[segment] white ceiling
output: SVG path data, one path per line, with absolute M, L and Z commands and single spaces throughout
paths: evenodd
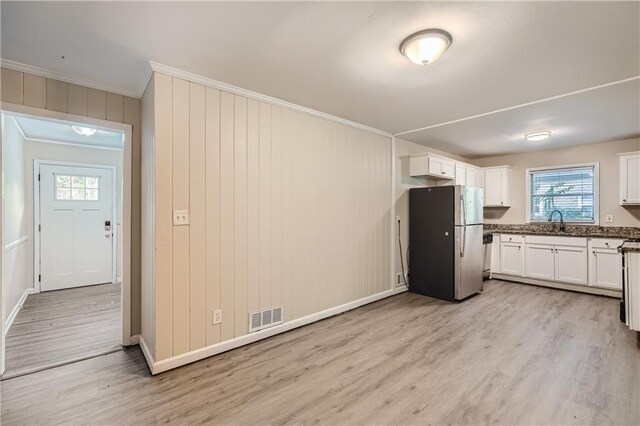
M 640 2 L 281 2 L 235 3 L 123 2 L 2 2 L 2 58 L 141 92 L 149 77 L 148 59 L 394 133 L 442 123 L 584 89 L 640 75 Z M 589 93 L 589 102 L 604 98 L 610 103 L 594 106 L 603 112 L 597 134 L 592 133 L 593 117 L 578 101 L 561 104 L 575 108 L 569 124 L 556 119 L 557 102 L 542 103 L 529 112 L 496 114 L 488 121 L 474 119 L 447 135 L 447 125 L 434 132 L 411 133 L 402 138 L 444 149 L 451 144 L 460 155 L 486 155 L 538 148 L 510 144 L 505 135 L 523 134 L 539 122 L 580 130 L 580 137 L 562 139 L 561 144 L 592 143 L 640 133 L 638 121 L 617 115 L 623 103 L 638 108 L 629 98 L 635 95 L 610 87 Z M 414 31 L 432 27 L 444 28 L 453 35 L 453 45 L 439 61 L 427 67 L 413 65 L 397 51 L 401 40 Z M 482 144 L 468 142 L 481 131 Z
M 72 129 L 70 124 L 56 121 L 50 121 L 21 116 L 14 116 L 17 123 L 26 139 L 52 143 L 62 143 L 92 148 L 123 149 L 123 133 L 110 131 L 99 129 L 91 136 L 83 136 L 78 134 Z

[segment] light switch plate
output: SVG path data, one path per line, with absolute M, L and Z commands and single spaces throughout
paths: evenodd
M 614 215 L 612 214 L 607 214 L 605 218 L 605 222 L 608 223 L 614 223 Z
M 188 210 L 174 210 L 173 213 L 173 225 L 177 226 L 188 225 L 189 225 L 189 215 Z

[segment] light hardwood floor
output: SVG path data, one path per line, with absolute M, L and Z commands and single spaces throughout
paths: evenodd
M 149 373 L 139 349 L 135 348 L 50 370 L 2 382 L 2 424 L 132 424 L 171 423 L 264 424 L 301 423 L 348 424 L 640 424 L 640 353 L 637 336 L 618 321 L 618 300 L 526 285 L 493 281 L 487 283 L 483 294 L 457 305 L 407 293 L 392 297 L 326 320 L 153 377 Z
M 45 292 L 29 295 L 24 305 L 17 316 L 6 337 L 6 368 L 4 377 L 89 355 L 119 348 L 121 341 L 121 318 L 120 307 L 121 303 L 120 284 L 103 284 L 99 285 Z

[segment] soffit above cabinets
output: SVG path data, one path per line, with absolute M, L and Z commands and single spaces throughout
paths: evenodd
M 81 78 L 100 82 L 141 94 L 148 80 L 151 60 L 393 133 L 439 124 L 633 77 L 640 75 L 640 2 L 188 2 L 127 2 L 116 5 L 98 2 L 2 2 L 2 58 Z M 523 145 L 505 146 L 500 136 L 517 132 L 513 120 L 525 131 L 553 114 L 545 112 L 543 104 L 542 118 L 496 114 L 495 132 L 482 139 L 498 141 L 479 144 L 456 140 L 451 152 L 472 156 L 540 149 Z M 433 27 L 446 29 L 453 37 L 451 48 L 435 63 L 425 68 L 409 62 L 398 50 L 399 42 L 414 31 Z M 597 135 L 583 130 L 579 137 L 562 141 L 561 145 L 614 139 L 634 131 L 632 122 L 616 113 L 627 106 L 628 99 L 613 88 L 607 102 L 615 103 L 602 118 Z M 402 138 L 446 150 L 452 142 L 435 135 L 409 135 Z M 589 129 L 593 116 L 578 113 L 567 126 Z M 476 119 L 468 121 L 467 126 L 475 125 Z M 606 110 L 603 102 L 594 106 Z

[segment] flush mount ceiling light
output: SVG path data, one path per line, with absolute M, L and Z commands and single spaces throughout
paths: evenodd
M 97 129 L 74 125 L 71 125 L 71 128 L 78 134 L 84 136 L 91 136 L 96 133 Z
M 536 132 L 525 134 L 524 136 L 525 140 L 535 142 L 544 140 L 551 136 L 552 132 L 550 131 L 538 131 L 540 132 Z
M 447 32 L 440 29 L 427 29 L 415 33 L 404 39 L 400 45 L 400 52 L 410 60 L 416 64 L 421 65 L 427 65 L 437 60 L 448 48 L 452 42 L 452 36 Z

